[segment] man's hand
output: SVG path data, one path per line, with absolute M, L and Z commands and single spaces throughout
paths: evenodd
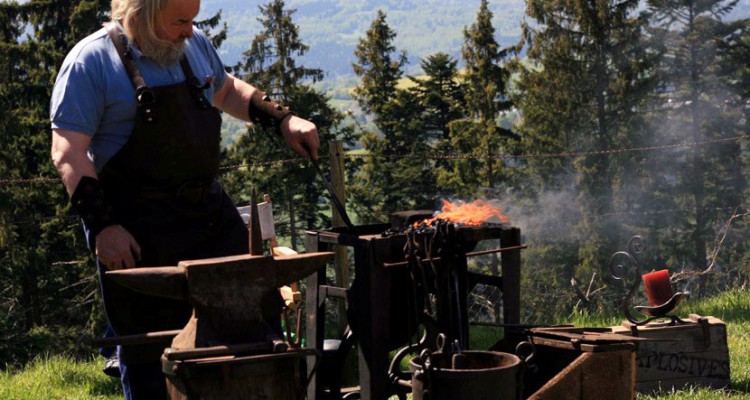
M 318 159 L 318 150 L 320 146 L 319 138 L 316 125 L 311 122 L 293 115 L 283 120 L 280 127 L 284 139 L 292 150 L 307 158 Z
M 100 262 L 109 270 L 116 270 L 136 267 L 136 260 L 139 260 L 141 256 L 141 248 L 130 233 L 126 229 L 120 225 L 110 225 L 102 230 L 96 237 L 96 254 Z

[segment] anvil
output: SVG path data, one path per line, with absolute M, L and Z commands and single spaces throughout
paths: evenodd
M 106 277 L 125 287 L 150 295 L 188 301 L 193 307 L 193 315 L 185 327 L 172 341 L 172 351 L 229 345 L 278 341 L 282 339 L 272 325 L 281 313 L 283 305 L 278 294 L 278 288 L 301 279 L 323 267 L 334 256 L 332 252 L 313 253 L 276 257 L 260 255 L 242 255 L 180 262 L 177 266 L 139 268 L 106 272 Z

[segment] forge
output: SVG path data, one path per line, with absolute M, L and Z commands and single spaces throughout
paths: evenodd
M 358 388 L 343 388 L 336 376 L 319 374 L 308 388 L 308 399 L 346 399 L 349 391 L 357 391 L 362 399 L 386 399 L 393 395 L 409 392 L 397 382 L 410 379 L 398 368 L 401 359 L 424 348 L 433 346 L 438 335 L 443 334 L 447 342 L 466 350 L 470 348 L 469 335 L 468 295 L 477 284 L 497 287 L 502 292 L 502 312 L 505 337 L 492 348 L 504 350 L 517 340 L 508 340 L 509 327 L 520 325 L 520 256 L 522 248 L 520 229 L 501 223 L 466 224 L 442 221 L 418 223 L 433 216 L 433 210 L 400 212 L 392 215 L 390 224 L 379 224 L 306 232 L 306 247 L 308 251 L 329 251 L 340 245 L 353 249 L 355 278 L 350 288 L 337 287 L 327 283 L 324 269 L 308 277 L 306 298 L 307 328 L 306 334 L 308 346 L 313 349 L 324 349 L 326 316 L 325 299 L 329 297 L 345 299 L 347 306 L 347 322 L 352 334 L 345 341 L 353 337 L 358 349 Z M 488 275 L 469 271 L 467 258 L 490 253 L 500 253 L 500 275 Z M 496 248 L 475 252 L 477 244 L 486 240 Z M 395 358 L 388 357 L 391 351 L 397 351 Z M 421 339 L 414 339 L 419 332 L 423 333 Z

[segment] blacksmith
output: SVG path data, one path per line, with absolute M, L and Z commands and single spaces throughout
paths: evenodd
M 192 25 L 200 6 L 200 0 L 112 0 L 112 21 L 80 42 L 71 50 L 60 69 L 51 100 L 52 158 L 76 209 L 83 220 L 90 248 L 96 253 L 99 271 L 148 266 L 174 266 L 181 260 L 249 253 L 247 231 L 231 200 L 215 179 L 219 168 L 221 111 L 238 118 L 277 129 L 291 148 L 302 155 L 317 158 L 319 138 L 314 124 L 298 117 L 254 87 L 228 74 L 207 37 Z M 183 328 L 189 317 L 190 308 L 179 302 L 146 296 L 112 285 L 101 279 L 106 313 L 117 335 L 125 335 Z M 140 346 L 120 349 L 122 383 L 126 399 L 162 399 L 167 396 L 159 359 L 162 349 Z

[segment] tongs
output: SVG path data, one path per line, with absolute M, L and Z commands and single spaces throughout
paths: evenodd
M 330 182 L 326 179 L 321 170 L 319 165 L 318 160 L 314 159 L 309 149 L 305 146 L 306 149 L 310 155 L 309 159 L 319 177 L 323 180 L 333 203 L 336 209 L 343 220 L 348 229 L 352 230 L 354 226 L 351 221 L 342 203 L 334 191 L 332 187 Z

